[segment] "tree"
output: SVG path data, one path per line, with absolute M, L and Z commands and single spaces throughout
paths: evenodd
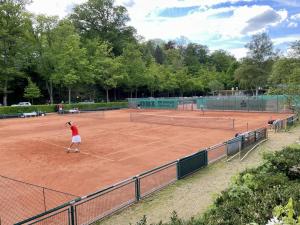
M 299 71 L 300 65 L 300 61 L 296 59 L 290 58 L 281 58 L 276 61 L 273 65 L 271 75 L 269 79 L 269 83 L 270 83 L 272 87 L 272 91 L 278 94 L 300 95 L 300 75 Z
M 256 63 L 252 61 L 247 61 L 245 60 L 239 68 L 235 70 L 235 77 L 239 82 L 241 86 L 241 87 L 252 90 L 252 91 L 255 90 L 255 94 L 258 95 L 258 92 L 259 88 L 266 84 L 268 78 L 265 70 L 259 67 L 258 67 Z
M 298 41 L 295 41 L 292 43 L 290 48 L 291 52 L 291 56 L 295 58 L 298 58 L 299 60 L 300 56 L 300 40 L 296 40 Z
M 106 99 L 108 103 L 109 101 L 109 90 L 113 88 L 116 88 L 123 78 L 125 72 L 120 61 L 120 58 L 112 58 L 111 55 L 111 47 L 110 49 L 108 45 L 109 44 L 105 43 L 98 42 L 96 46 L 95 47 L 96 51 L 91 60 L 91 69 L 94 75 L 95 82 L 99 82 L 104 88 L 106 92 Z
M 153 96 L 154 92 L 160 90 L 161 86 L 161 70 L 162 66 L 156 63 L 154 59 L 152 57 L 152 61 L 151 64 L 147 67 L 145 75 L 145 82 L 150 92 L 151 97 Z
M 51 78 L 55 84 L 59 84 L 68 88 L 68 99 L 69 105 L 71 102 L 71 90 L 79 83 L 93 83 L 93 75 L 89 72 L 90 68 L 88 62 L 86 53 L 86 49 L 80 47 L 80 39 L 79 35 L 75 31 L 74 27 L 69 21 L 65 20 L 61 21 L 57 28 L 54 30 L 55 34 L 55 41 L 53 44 L 53 52 L 55 56 L 55 70 Z
M 25 13 L 25 1 L 16 1 L 8 0 L 0 3 L 0 70 L 0 82 L 3 95 L 3 105 L 7 105 L 7 97 L 10 92 L 8 89 L 12 81 L 14 81 L 16 77 L 23 75 L 22 67 L 25 60 L 23 52 L 27 45 L 26 42 L 26 36 L 30 31 L 31 27 L 31 23 L 29 15 Z
M 156 63 L 161 64 L 163 64 L 165 60 L 165 56 L 162 48 L 158 45 L 157 45 L 155 50 L 154 57 L 156 61 Z
M 252 40 L 245 46 L 249 49 L 248 53 L 248 57 L 243 60 L 242 64 L 235 72 L 235 78 L 239 81 L 240 85 L 251 90 L 255 89 L 256 96 L 258 93 L 258 89 L 266 85 L 267 83 L 268 77 L 271 71 L 272 66 L 273 62 L 273 56 L 275 55 L 273 51 L 273 44 L 270 39 L 266 33 L 263 33 L 252 36 Z
M 88 0 L 87 2 L 80 5 L 78 5 L 74 8 L 74 12 L 70 15 L 70 19 L 71 19 L 74 25 L 81 35 L 86 39 L 91 39 L 98 38 L 102 40 L 111 43 L 113 48 L 112 51 L 116 56 L 120 55 L 125 47 L 129 43 L 136 43 L 136 40 L 134 36 L 136 32 L 134 28 L 126 25 L 129 20 L 129 17 L 126 8 L 122 6 L 114 6 L 114 0 Z
M 275 55 L 273 49 L 273 44 L 269 36 L 265 33 L 261 33 L 259 34 L 253 35 L 251 41 L 245 46 L 249 49 L 248 54 L 249 58 L 250 58 L 259 63 L 262 63 L 268 60 L 274 56 Z
M 208 85 L 209 88 L 213 94 L 213 95 L 217 92 L 221 90 L 224 90 L 224 86 L 223 83 L 219 82 L 221 81 L 215 80 L 213 80 L 209 82 Z
M 24 93 L 24 97 L 31 100 L 32 105 L 33 103 L 33 99 L 35 99 L 41 97 L 41 92 L 39 88 L 36 84 L 32 82 L 30 78 L 28 78 L 28 86 L 25 88 Z
M 138 49 L 136 45 L 130 44 L 124 49 L 122 56 L 120 57 L 120 61 L 124 67 L 124 69 L 127 75 L 126 78 L 125 82 L 130 91 L 130 96 L 132 99 L 132 94 L 135 89 L 135 96 L 137 97 L 138 88 L 144 85 L 144 81 L 145 65 L 142 59 L 142 55 L 139 49 Z
M 188 74 L 187 69 L 184 68 L 184 69 L 179 70 L 175 73 L 177 85 L 180 93 L 180 96 L 183 96 L 184 92 L 189 91 L 191 90 L 193 85 L 189 75 Z
M 58 25 L 58 17 L 49 17 L 42 15 L 38 15 L 35 19 L 34 34 L 36 42 L 37 47 L 36 65 L 37 63 L 37 71 L 44 80 L 46 85 L 47 90 L 49 95 L 50 103 L 53 104 L 53 83 L 52 76 L 55 72 L 55 56 L 53 47 L 55 40 L 55 35 L 54 30 Z
M 232 63 L 236 61 L 236 59 L 227 52 L 223 50 L 219 50 L 215 51 L 211 54 L 210 59 L 212 63 L 216 69 L 217 72 L 225 72 L 228 70 Z
M 188 68 L 189 73 L 193 74 L 193 75 L 197 73 L 198 70 L 201 66 L 201 64 L 206 64 L 208 61 L 209 57 L 208 55 L 209 51 L 208 47 L 203 45 L 192 43 L 188 44 L 188 45 L 184 51 L 184 60 L 185 64 Z

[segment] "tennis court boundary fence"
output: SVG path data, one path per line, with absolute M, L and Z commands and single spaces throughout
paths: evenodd
M 15 223 L 15 225 L 30 224 L 35 224 L 42 225 L 46 224 L 73 225 L 83 225 L 90 224 L 116 212 L 133 204 L 153 193 L 173 183 L 178 180 L 190 175 L 204 167 L 225 157 L 229 158 L 237 154 L 244 155 L 253 146 L 267 139 L 268 128 L 264 127 L 255 130 L 246 132 L 237 137 L 220 144 L 201 150 L 193 154 L 150 170 L 108 187 L 86 196 L 75 199 L 57 207 L 25 220 Z M 291 126 L 298 120 L 298 116 L 292 116 L 286 119 L 287 126 Z

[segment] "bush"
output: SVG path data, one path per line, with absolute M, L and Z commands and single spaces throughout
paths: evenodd
M 273 215 L 278 217 L 278 211 L 275 215 L 273 210 L 276 206 L 285 205 L 293 199 L 293 210 L 289 207 L 289 211 L 293 211 L 293 215 L 288 218 L 291 221 L 297 221 L 300 214 L 300 179 L 289 178 L 289 170 L 294 166 L 300 164 L 300 147 L 287 147 L 281 151 L 271 154 L 265 156 L 265 161 L 263 165 L 253 169 L 249 169 L 241 173 L 233 179 L 229 188 L 221 193 L 210 208 L 202 217 L 185 221 L 178 218 L 176 214 L 172 216 L 171 222 L 167 223 L 160 223 L 156 225 L 241 225 L 248 224 L 265 225 L 273 219 Z M 281 210 L 279 219 L 286 220 L 285 210 Z M 147 224 L 145 219 L 141 224 Z M 297 224 L 296 223 L 286 223 L 289 225 Z M 279 207 L 275 209 L 283 209 Z
M 9 106 L 0 107 L 0 115 L 18 114 L 36 111 L 40 111 L 48 113 L 57 111 L 56 110 L 56 105 L 31 105 L 33 106 L 28 106 L 24 107 L 16 106 L 15 107 Z M 64 105 L 64 109 L 69 110 L 67 109 L 77 108 L 81 110 L 93 110 L 109 108 L 126 108 L 128 104 L 127 102 L 110 102 L 108 103 L 102 103 L 82 104 L 66 104 Z

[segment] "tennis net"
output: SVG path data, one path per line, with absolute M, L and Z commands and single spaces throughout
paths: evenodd
M 74 117 L 87 118 L 98 119 L 102 119 L 106 116 L 105 115 L 104 111 L 74 111 L 76 110 L 72 111 L 70 110 L 66 112 L 65 112 L 64 116 L 65 115 L 69 117 Z
M 130 116 L 130 121 L 133 122 L 151 123 L 158 124 L 181 126 L 200 128 L 205 128 L 226 129 L 234 129 L 234 119 L 230 118 L 210 117 L 191 117 L 173 116 L 157 115 L 141 113 L 131 113 Z

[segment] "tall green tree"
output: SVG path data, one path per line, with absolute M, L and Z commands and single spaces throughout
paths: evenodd
M 252 40 L 245 46 L 249 49 L 248 52 L 248 58 L 244 59 L 241 65 L 235 72 L 235 77 L 239 82 L 242 87 L 251 89 L 251 90 L 255 89 L 255 94 L 258 95 L 258 91 L 260 87 L 264 87 L 267 83 L 268 77 L 271 71 L 273 60 L 275 54 L 273 50 L 273 44 L 269 37 L 266 33 L 263 33 L 252 36 Z
M 276 61 L 273 65 L 271 75 L 269 79 L 269 82 L 272 88 L 270 91 L 277 94 L 299 95 L 300 93 L 300 62 L 298 59 L 292 58 L 281 58 Z
M 150 64 L 146 69 L 145 74 L 145 82 L 150 92 L 151 97 L 153 96 L 154 92 L 159 91 L 161 88 L 162 77 L 161 76 L 161 70 L 162 66 L 156 63 L 154 59 L 152 57 L 152 61 Z
M 53 49 L 56 36 L 54 30 L 58 25 L 58 17 L 50 17 L 43 15 L 38 15 L 35 19 L 34 34 L 36 42 L 36 47 L 37 51 L 36 60 L 37 65 L 36 66 L 37 71 L 43 79 L 45 81 L 45 85 L 48 92 L 50 102 L 52 105 L 54 101 L 53 98 L 53 81 L 52 77 L 55 72 L 55 49 Z
M 292 41 L 290 48 L 291 56 L 294 58 L 298 58 L 299 60 L 300 56 L 300 40 L 298 40 L 293 42 Z
M 57 28 L 54 30 L 55 34 L 55 41 L 53 44 L 53 52 L 55 55 L 55 71 L 51 78 L 55 84 L 61 85 L 68 88 L 68 102 L 71 103 L 71 93 L 72 89 L 78 84 L 89 83 L 93 83 L 93 75 L 89 72 L 90 68 L 89 63 L 87 57 L 87 52 L 85 48 L 81 48 L 80 43 L 80 39 L 79 35 L 75 31 L 74 27 L 68 20 L 61 21 Z
M 266 84 L 267 82 L 268 77 L 265 70 L 260 67 L 254 62 L 252 60 L 248 60 L 246 59 L 241 65 L 238 69 L 235 70 L 235 78 L 238 80 L 241 87 L 250 90 L 252 90 L 253 94 L 258 95 L 258 92 L 259 88 Z
M 41 92 L 39 88 L 36 84 L 32 82 L 30 78 L 28 78 L 28 84 L 24 91 L 24 97 L 32 101 L 31 102 L 33 105 L 33 99 L 35 99 L 41 97 Z
M 13 92 L 9 90 L 10 85 L 14 81 L 16 77 L 23 75 L 23 71 L 22 70 L 24 61 L 27 59 L 24 56 L 24 48 L 26 48 L 28 39 L 27 40 L 27 36 L 31 29 L 31 23 L 29 14 L 25 10 L 25 5 L 26 1 L 18 1 L 8 0 L 1 2 L 0 7 L 0 74 L 0 83 L 3 96 L 3 105 L 7 105 L 7 100 L 8 94 Z
M 265 62 L 271 58 L 274 57 L 275 53 L 274 54 L 273 44 L 270 38 L 267 33 L 258 33 L 260 34 L 253 35 L 251 41 L 245 46 L 249 49 L 248 52 L 248 56 L 253 60 L 261 64 Z
M 117 87 L 121 82 L 125 75 L 124 67 L 122 65 L 120 61 L 120 58 L 113 58 L 111 55 L 111 47 L 110 49 L 108 45 L 109 44 L 105 43 L 98 42 L 95 49 L 96 49 L 95 53 L 92 58 L 91 61 L 91 69 L 96 83 L 100 83 L 102 85 L 106 92 L 106 101 L 109 102 L 109 90 L 110 90 Z
M 134 28 L 126 25 L 129 20 L 129 16 L 125 7 L 115 5 L 115 0 L 88 0 L 88 1 L 75 7 L 73 13 L 69 16 L 78 31 L 85 39 L 92 39 L 97 38 L 107 42 L 111 43 L 113 48 L 112 52 L 117 56 L 121 55 L 124 47 L 129 43 L 136 43 L 135 34 L 136 32 Z
M 228 70 L 232 63 L 236 61 L 236 59 L 227 52 L 223 50 L 216 50 L 218 51 L 214 51 L 210 56 L 210 59 L 212 64 L 216 69 L 217 72 L 225 72 Z
M 208 47 L 203 45 L 192 43 L 190 43 L 186 48 L 184 51 L 184 61 L 186 66 L 187 66 L 189 73 L 194 74 L 196 74 L 199 69 L 201 67 L 201 63 L 203 65 L 207 63 L 209 59 L 209 54 L 208 56 L 209 51 Z
M 134 90 L 135 92 L 135 97 L 137 97 L 138 92 L 138 88 L 144 85 L 144 79 L 145 69 L 146 69 L 144 61 L 142 59 L 142 55 L 140 51 L 137 47 L 136 45 L 130 44 L 129 44 L 124 50 L 120 60 L 124 67 L 126 74 L 127 74 L 126 79 L 126 85 L 128 88 L 130 92 L 130 96 L 132 99 L 132 94 Z

